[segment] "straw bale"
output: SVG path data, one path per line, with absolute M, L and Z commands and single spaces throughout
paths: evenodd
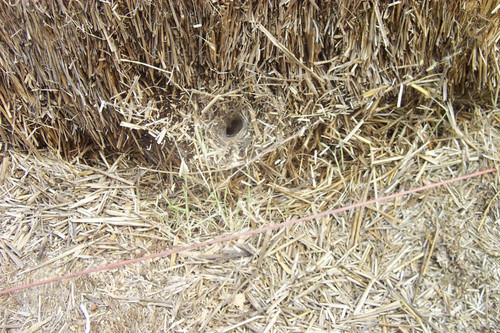
M 279 5 L 267 2 L 179 2 L 175 3 L 134 1 L 112 2 L 20 2 L 16 4 L 2 2 L 0 10 L 2 16 L 0 47 L 2 75 L 0 93 L 2 111 L 3 141 L 32 149 L 45 146 L 56 147 L 68 154 L 76 142 L 123 150 L 131 146 L 137 151 L 161 161 L 175 153 L 176 160 L 205 167 L 208 160 L 226 159 L 229 168 L 236 160 L 251 160 L 265 149 L 260 147 L 275 144 L 295 134 L 303 127 L 313 127 L 320 123 L 331 124 L 337 128 L 347 126 L 337 119 L 339 114 L 355 115 L 358 121 L 390 105 L 413 107 L 427 101 L 452 102 L 457 109 L 469 108 L 460 104 L 462 98 L 484 105 L 498 98 L 498 62 L 499 14 L 493 1 L 443 3 L 439 1 L 357 2 L 339 1 L 317 3 L 290 1 Z M 246 111 L 227 107 L 226 103 L 243 105 L 251 110 L 248 129 L 251 138 L 241 144 L 235 157 L 225 149 L 225 141 L 204 143 L 206 131 L 214 131 L 206 122 L 215 119 L 224 124 L 228 113 L 238 114 Z

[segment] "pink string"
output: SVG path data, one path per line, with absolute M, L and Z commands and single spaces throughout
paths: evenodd
M 51 283 L 93 273 L 112 269 L 144 261 L 155 258 L 162 257 L 191 250 L 240 238 L 290 226 L 298 223 L 312 220 L 318 218 L 343 212 L 349 210 L 362 207 L 376 203 L 427 190 L 448 184 L 492 173 L 498 170 L 495 168 L 486 170 L 454 178 L 413 189 L 355 204 L 323 212 L 305 217 L 267 226 L 261 228 L 249 230 L 239 233 L 227 235 L 222 237 L 182 247 L 174 248 L 157 253 L 134 259 L 114 263 L 107 265 L 70 274 L 56 277 L 0 291 L 0 295 L 9 294 L 17 291 Z

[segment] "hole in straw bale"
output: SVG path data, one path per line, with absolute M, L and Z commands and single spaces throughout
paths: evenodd
M 227 137 L 233 137 L 237 135 L 243 129 L 244 125 L 244 120 L 242 116 L 240 115 L 236 115 L 231 118 L 227 121 L 226 126 L 225 133 Z

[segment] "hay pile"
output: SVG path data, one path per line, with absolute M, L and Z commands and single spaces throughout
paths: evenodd
M 68 154 L 85 143 L 122 150 L 128 147 L 161 161 L 171 161 L 173 155 L 189 164 L 208 160 L 220 167 L 220 158 L 234 154 L 237 161 L 250 160 L 304 128 L 313 129 L 319 124 L 328 124 L 333 139 L 339 141 L 372 116 L 388 110 L 406 110 L 421 106 L 423 117 L 440 120 L 451 106 L 458 110 L 471 108 L 462 98 L 483 105 L 497 99 L 499 77 L 497 48 L 499 15 L 494 1 L 444 3 L 407 1 L 391 3 L 341 1 L 323 4 L 292 2 L 279 6 L 263 2 L 251 4 L 196 2 L 149 4 L 143 2 L 125 1 L 117 4 L 98 2 L 40 3 L 2 4 L 0 9 L 5 20 L 1 27 L 2 107 L 2 141 L 31 148 L 48 146 Z M 236 117 L 244 122 L 242 139 L 226 138 L 227 119 Z M 435 111 L 427 109 L 438 102 L 445 106 Z M 223 165 L 233 166 L 231 159 Z
M 493 1 L 338 1 L 330 2 L 151 2 L 0 2 L 0 136 L 2 140 L 0 254 L 2 288 L 143 255 L 173 246 L 207 240 L 222 234 L 270 224 L 494 166 L 499 164 L 500 3 Z M 85 325 L 106 331 L 316 331 L 335 330 L 410 331 L 499 329 L 499 178 L 495 175 L 312 222 L 251 238 L 1 297 L 0 329 L 84 330 Z

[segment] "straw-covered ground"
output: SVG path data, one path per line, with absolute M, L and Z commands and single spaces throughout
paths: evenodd
M 498 106 L 500 73 L 500 4 L 496 1 L 337 1 L 201 2 L 85 1 L 0 3 L 0 215 L 0 289 L 4 289 L 204 241 L 240 231 L 259 228 L 478 171 L 500 166 L 500 110 Z M 0 296 L 0 332 L 162 332 L 377 332 L 500 331 L 500 180 L 498 172 L 257 235 Z

